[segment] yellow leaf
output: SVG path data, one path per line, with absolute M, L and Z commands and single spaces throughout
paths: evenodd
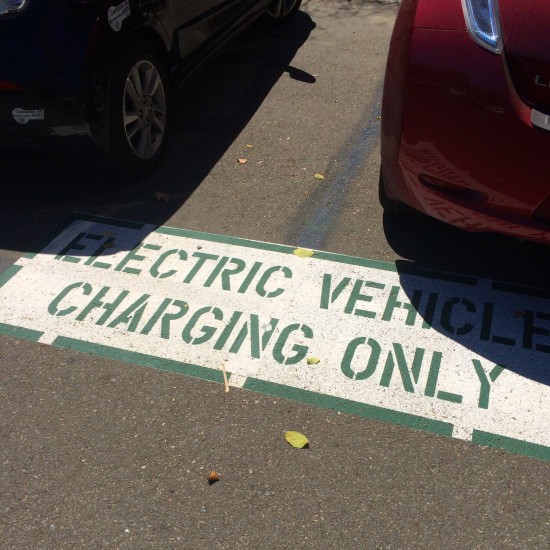
M 309 249 L 301 248 L 297 248 L 292 252 L 297 256 L 303 258 L 305 258 L 313 256 L 315 252 Z
M 168 202 L 171 198 L 172 197 L 168 194 L 161 191 L 159 191 L 155 193 L 154 197 L 155 197 L 157 201 L 161 201 Z
M 292 431 L 287 431 L 285 435 L 286 441 L 292 446 L 296 448 L 306 448 L 309 446 L 309 442 L 306 436 L 298 432 Z
M 247 144 L 246 147 L 248 148 L 252 148 L 255 147 L 251 144 Z
M 247 159 L 243 158 L 239 158 L 238 161 L 239 164 L 243 165 L 247 163 L 248 161 Z
M 321 174 L 317 173 L 314 175 L 315 179 L 319 180 L 323 180 L 326 178 Z
M 307 364 L 310 365 L 314 365 L 319 363 L 320 361 L 320 359 L 316 357 L 309 357 L 307 360 Z

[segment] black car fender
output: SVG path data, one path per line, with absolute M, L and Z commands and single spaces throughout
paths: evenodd
M 171 74 L 170 54 L 172 47 L 171 41 L 157 17 L 153 8 L 162 9 L 164 2 L 154 1 L 118 1 L 102 2 L 96 13 L 96 17 L 89 39 L 85 65 L 84 98 L 85 118 L 93 138 L 100 148 L 108 152 L 110 148 L 109 111 L 109 96 L 114 71 L 121 54 L 127 45 L 133 41 L 146 40 L 155 46 L 162 57 L 166 60 L 167 72 Z M 121 7 L 130 7 L 118 21 L 112 15 L 114 10 L 121 10 Z

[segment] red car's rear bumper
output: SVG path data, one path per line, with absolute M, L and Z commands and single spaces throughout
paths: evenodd
M 498 232 L 550 244 L 550 133 L 533 126 L 531 119 L 531 108 L 519 98 L 508 72 L 505 55 L 496 55 L 482 48 L 473 41 L 466 30 L 444 30 L 429 28 L 416 28 L 408 21 L 398 21 L 388 60 L 382 118 L 382 164 L 388 197 L 401 201 L 435 218 L 470 231 L 485 231 Z

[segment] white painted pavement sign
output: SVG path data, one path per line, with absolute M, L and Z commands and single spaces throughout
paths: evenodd
M 550 292 L 513 287 L 487 280 L 433 272 L 416 272 L 409 267 L 320 252 L 306 258 L 296 256 L 291 247 L 81 215 L 69 223 L 39 254 L 25 256 L 0 276 L 0 332 L 221 382 L 223 364 L 233 385 L 405 425 L 550 460 Z

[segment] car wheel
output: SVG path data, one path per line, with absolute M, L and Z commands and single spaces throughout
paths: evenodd
M 379 201 L 384 211 L 390 214 L 406 214 L 410 213 L 412 209 L 407 205 L 403 202 L 392 199 L 387 195 L 385 185 L 383 173 L 380 167 L 379 182 Z
M 274 0 L 267 10 L 266 13 L 269 19 L 274 22 L 279 23 L 285 22 L 297 12 L 301 4 L 301 0 Z
M 114 167 L 123 173 L 132 176 L 142 175 L 150 171 L 158 164 L 166 145 L 168 124 L 170 112 L 170 91 L 168 75 L 163 60 L 153 46 L 146 42 L 136 42 L 123 51 L 114 69 L 110 97 L 110 122 L 111 140 L 110 157 Z

